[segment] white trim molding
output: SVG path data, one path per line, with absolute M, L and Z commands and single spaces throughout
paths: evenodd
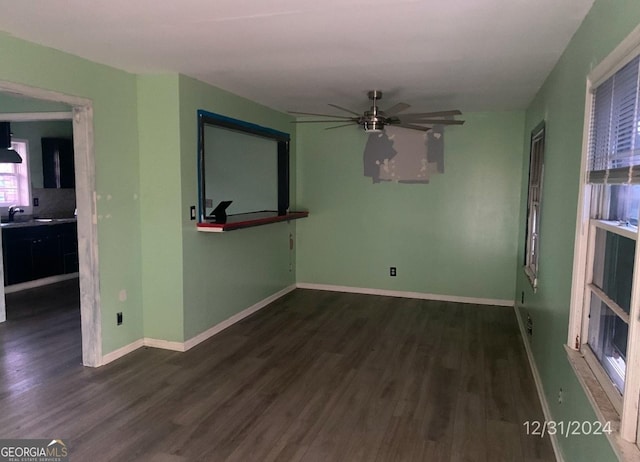
M 0 113 L 0 121 L 5 122 L 21 122 L 26 121 L 30 122 L 41 121 L 54 121 L 67 120 L 71 121 L 73 117 L 73 112 L 26 112 L 24 113 Z
M 93 123 L 93 109 L 90 104 L 83 106 L 73 106 L 73 122 L 76 198 L 76 205 L 79 212 L 77 219 L 78 249 L 80 276 L 80 296 L 83 364 L 87 366 L 100 366 L 102 358 L 102 323 L 97 222 L 96 181 Z
M 102 361 L 101 366 L 108 364 L 127 355 L 132 352 L 142 347 L 149 347 L 181 352 L 185 351 L 183 342 L 170 341 L 150 338 L 142 338 L 144 339 L 139 339 L 133 342 L 104 355 Z
M 417 292 L 388 290 L 384 289 L 362 288 L 347 286 L 330 285 L 309 283 L 297 283 L 296 288 L 306 289 L 353 293 L 361 294 L 385 296 L 404 298 L 452 302 L 472 304 L 513 307 L 515 305 L 514 300 L 500 299 L 493 299 L 469 297 L 458 296 Z
M 100 299 L 97 223 L 96 191 L 95 184 L 96 180 L 93 123 L 93 102 L 89 99 L 13 82 L 0 81 L 0 92 L 6 92 L 35 99 L 64 103 L 72 107 L 72 112 L 60 114 L 31 113 L 20 116 L 21 120 L 29 120 L 31 116 L 37 120 L 66 117 L 71 116 L 73 126 L 76 196 L 76 204 L 79 211 L 77 222 L 78 234 L 78 248 L 80 275 L 79 281 L 82 341 L 82 361 L 85 366 L 95 367 L 103 364 L 102 345 L 102 321 Z M 4 300 L 0 304 L 0 320 L 6 316 Z M 4 299 L 5 293 L 3 285 L 0 289 L 0 298 Z
M 296 284 L 289 286 L 262 300 L 225 320 L 215 325 L 201 333 L 184 342 L 184 351 L 188 350 L 234 324 L 238 322 L 263 308 L 285 295 L 296 289 Z
M 599 421 L 603 423 L 610 422 L 612 433 L 605 433 L 613 450 L 620 461 L 625 462 L 640 462 L 640 451 L 635 444 L 625 440 L 621 435 L 621 423 L 620 416 L 614 405 L 605 391 L 582 353 L 566 345 L 565 345 L 568 361 L 573 369 L 580 384 L 585 391 L 586 396 L 594 410 Z
M 145 337 L 143 340 L 143 346 L 173 351 L 182 352 L 186 351 L 184 342 L 174 341 L 159 339 L 149 338 Z
M 124 346 L 106 354 L 103 356 L 100 366 L 105 365 L 114 361 L 136 350 L 144 345 L 144 339 L 139 339 Z
M 263 308 L 297 288 L 376 295 L 418 299 L 464 303 L 483 305 L 514 307 L 514 301 L 510 300 L 463 297 L 412 292 L 407 292 L 328 285 L 299 283 L 287 287 L 256 303 L 184 342 L 150 338 L 146 337 L 135 341 L 103 356 L 102 365 L 107 364 L 126 355 L 139 348 L 144 346 L 182 352 L 186 351 L 205 341 L 220 332 Z
M 296 289 L 296 285 L 290 285 L 243 310 L 190 339 L 184 342 L 150 338 L 139 339 L 131 343 L 109 353 L 103 356 L 102 365 L 107 364 L 128 354 L 135 350 L 144 346 L 169 350 L 173 351 L 184 352 L 194 347 L 220 332 L 265 307 L 285 295 Z

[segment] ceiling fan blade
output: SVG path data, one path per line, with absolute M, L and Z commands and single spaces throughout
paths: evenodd
M 291 123 L 336 123 L 345 122 L 348 120 L 352 122 L 357 122 L 357 119 L 344 119 L 332 120 L 329 119 L 325 120 L 299 120 L 291 121 Z
M 397 104 L 384 111 L 383 111 L 386 117 L 390 117 L 395 115 L 411 107 L 409 104 L 403 103 L 397 103 Z
M 463 125 L 465 121 L 464 120 L 442 119 L 421 119 L 404 118 L 400 119 L 400 123 L 415 123 L 419 124 L 440 125 Z
M 308 116 L 315 116 L 330 117 L 344 119 L 350 119 L 352 118 L 345 116 L 335 115 L 316 113 L 301 112 L 295 111 L 288 111 L 288 113 L 292 114 Z
M 462 115 L 461 111 L 457 110 L 449 110 L 445 111 L 431 112 L 420 113 L 416 113 L 404 114 L 402 117 L 406 119 L 411 118 L 437 117 L 444 117 L 449 116 Z
M 351 114 L 355 115 L 359 117 L 361 116 L 361 114 L 352 110 L 345 108 L 342 107 L 334 104 L 328 103 L 328 105 L 335 108 Z
M 391 125 L 395 127 L 400 127 L 409 129 L 418 130 L 426 132 L 432 130 L 432 128 L 430 127 L 425 127 L 417 125 L 411 124 L 401 123 L 399 124 L 396 123 Z
M 350 126 L 352 126 L 354 125 L 353 121 L 352 123 L 345 124 L 332 127 L 328 127 L 324 129 L 326 130 L 329 130 L 339 128 Z

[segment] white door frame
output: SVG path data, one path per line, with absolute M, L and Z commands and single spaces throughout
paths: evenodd
M 52 120 L 71 119 L 73 124 L 76 197 L 76 205 L 79 212 L 77 217 L 81 323 L 83 365 L 93 367 L 101 366 L 102 362 L 101 308 L 100 303 L 98 255 L 95 174 L 95 161 L 93 125 L 93 109 L 91 100 L 15 83 L 0 81 L 0 92 L 42 100 L 67 104 L 73 107 L 71 113 L 58 112 L 48 113 L 22 113 L 19 117 L 20 121 L 31 120 Z M 3 284 L 0 284 L 0 323 L 6 320 L 5 292 Z M 15 114 L 0 114 L 0 118 L 10 116 L 16 121 Z M 3 276 L 2 264 L 0 266 L 0 281 Z

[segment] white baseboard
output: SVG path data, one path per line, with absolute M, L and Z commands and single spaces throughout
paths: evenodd
M 103 356 L 102 365 L 107 364 L 126 355 L 139 348 L 145 346 L 181 352 L 187 351 L 200 343 L 261 309 L 295 289 L 296 285 L 292 285 L 262 300 L 212 327 L 207 330 L 184 342 L 170 341 L 161 339 L 147 338 L 139 339 L 131 343 L 109 353 Z
M 102 365 L 107 364 L 143 346 L 158 348 L 182 352 L 186 351 L 261 309 L 297 288 L 333 291 L 408 298 L 488 305 L 507 306 L 513 306 L 513 301 L 509 300 L 474 298 L 432 294 L 413 292 L 409 292 L 327 285 L 302 283 L 289 286 L 264 299 L 184 342 L 172 341 L 150 338 L 139 339 L 103 356 Z
M 512 307 L 515 305 L 513 300 L 466 297 L 416 292 L 401 291 L 344 286 L 306 283 L 297 283 L 296 288 L 342 292 L 362 294 L 386 296 L 417 299 L 452 302 L 473 304 Z
M 52 276 L 22 283 L 5 286 L 5 294 L 17 292 L 23 290 L 30 289 L 43 286 L 52 284 L 79 277 L 79 272 L 53 276 Z
M 527 336 L 525 325 L 517 307 L 517 305 L 514 309 L 522 339 L 532 373 L 543 412 L 546 421 L 553 421 L 553 417 L 544 391 L 540 375 L 536 365 L 530 345 Z M 549 434 L 551 442 L 557 462 L 564 462 L 564 458 L 562 454 L 557 436 L 557 434 Z
M 216 325 L 188 340 L 184 342 L 184 351 L 188 350 L 234 324 L 263 308 L 278 299 L 296 289 L 296 285 L 292 285 L 262 300 Z
M 183 352 L 185 351 L 185 347 L 183 342 L 174 341 L 170 341 L 161 339 L 148 338 L 144 337 L 143 342 L 144 346 L 163 349 L 174 351 Z
M 124 346 L 104 355 L 103 356 L 101 366 L 112 362 L 126 355 L 143 346 L 144 346 L 144 339 L 139 339 Z

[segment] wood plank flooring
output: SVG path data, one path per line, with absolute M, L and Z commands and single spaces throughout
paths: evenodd
M 51 288 L 66 293 L 50 311 L 38 308 L 36 295 L 21 294 L 23 307 L 0 328 L 0 438 L 63 438 L 74 461 L 153 461 L 157 462 L 226 461 L 555 461 L 549 440 L 524 434 L 524 420 L 544 420 L 512 309 L 306 290 L 297 290 L 184 354 L 145 347 L 100 369 L 81 367 L 79 309 L 69 284 Z

